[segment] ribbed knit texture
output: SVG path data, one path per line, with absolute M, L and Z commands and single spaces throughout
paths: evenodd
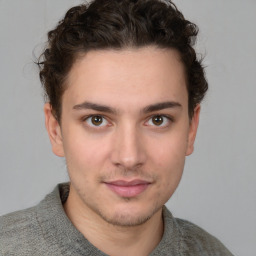
M 68 197 L 69 189 L 69 184 L 59 184 L 54 191 L 45 197 L 37 206 L 24 210 L 8 214 L 4 216 L 0 217 L 0 256 L 62 256 L 73 256 L 80 255 L 101 256 L 106 255 L 91 244 L 73 225 L 66 215 L 62 205 Z M 232 254 L 215 238 L 197 226 L 187 221 L 179 219 L 175 219 L 166 207 L 163 207 L 164 230 L 164 234 L 160 243 L 150 255 L 151 256 L 208 256 L 231 256 Z

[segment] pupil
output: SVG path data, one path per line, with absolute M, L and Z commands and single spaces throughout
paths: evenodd
M 155 116 L 153 119 L 153 123 L 156 125 L 161 125 L 163 122 L 163 117 L 159 116 Z
M 94 116 L 92 119 L 92 123 L 95 125 L 100 125 L 102 122 L 102 117 L 98 116 Z

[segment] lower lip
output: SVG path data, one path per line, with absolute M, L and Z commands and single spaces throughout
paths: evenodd
M 122 186 L 110 184 L 106 183 L 107 187 L 109 188 L 118 195 L 122 197 L 130 198 L 133 197 L 137 196 L 147 189 L 147 186 L 148 188 L 149 184 L 141 184 L 130 186 Z

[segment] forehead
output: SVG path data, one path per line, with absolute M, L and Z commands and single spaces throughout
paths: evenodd
M 178 100 L 187 103 L 186 79 L 183 65 L 178 52 L 171 49 L 161 49 L 152 46 L 134 49 L 133 48 L 120 50 L 100 50 L 90 51 L 78 59 L 72 67 L 67 80 L 67 88 L 63 96 L 63 104 L 78 104 L 86 100 L 107 105 L 111 104 L 113 107 L 128 106 L 140 106 L 150 104 L 161 101 Z

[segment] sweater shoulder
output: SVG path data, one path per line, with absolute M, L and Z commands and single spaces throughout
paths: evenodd
M 177 218 L 175 220 L 181 233 L 182 239 L 184 246 L 188 252 L 190 252 L 189 256 L 190 255 L 221 256 L 232 256 L 232 254 L 217 238 L 210 234 L 206 231 L 198 226 L 186 220 L 185 220 Z
M 0 233 L 0 238 L 4 237 L 3 236 L 13 232 L 13 231 L 17 232 L 19 230 L 24 230 L 24 228 L 26 228 L 30 227 L 32 223 L 36 220 L 36 216 L 35 207 L 31 207 L 31 208 L 26 209 L 10 213 L 7 214 L 0 217 L 0 228 L 1 226 Z
M 42 234 L 40 230 L 40 226 L 37 220 L 36 207 L 32 207 L 27 209 L 14 212 L 4 215 L 0 217 L 0 245 L 1 243 L 0 255 L 31 255 L 37 251 L 35 246 L 38 242 L 39 239 L 43 240 Z

